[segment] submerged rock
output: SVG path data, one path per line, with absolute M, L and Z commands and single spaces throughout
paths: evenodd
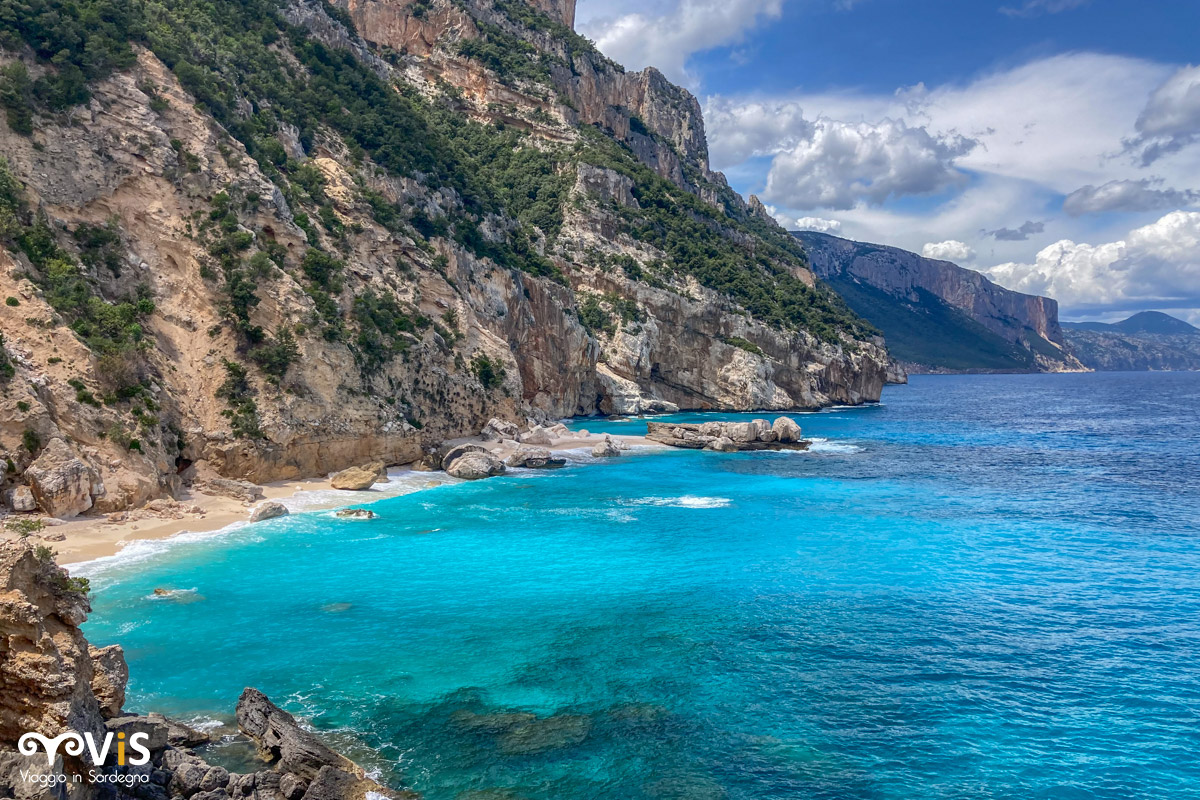
M 278 502 L 271 501 L 263 504 L 256 508 L 252 513 L 249 521 L 253 523 L 286 516 L 290 513 L 286 506 Z
M 357 520 L 367 520 L 374 519 L 378 516 L 374 512 L 367 509 L 352 508 L 350 509 L 343 509 L 336 512 L 335 516 L 339 518 Z

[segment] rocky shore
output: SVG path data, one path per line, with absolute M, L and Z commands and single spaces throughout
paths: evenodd
M 336 752 L 256 689 L 247 688 L 236 702 L 237 734 L 251 744 L 262 761 L 262 768 L 237 774 L 205 760 L 201 748 L 212 741 L 209 735 L 157 714 L 142 716 L 123 711 L 128 670 L 120 646 L 97 648 L 89 644 L 79 627 L 90 613 L 86 583 L 70 578 L 45 549 L 16 542 L 0 542 L 0 796 L 20 799 L 91 800 L 240 800 L 414 800 L 418 794 L 388 787 L 368 777 L 363 768 Z M 98 759 L 88 747 L 72 748 L 67 740 L 59 744 L 49 764 L 44 744 L 19 743 L 30 732 L 52 741 L 70 730 L 102 746 L 109 733 L 129 744 L 127 764 L 121 767 L 116 745 Z M 135 765 L 135 743 L 150 751 L 147 763 Z

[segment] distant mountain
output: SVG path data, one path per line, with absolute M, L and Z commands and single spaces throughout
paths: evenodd
M 1200 328 L 1195 327 L 1184 321 L 1164 313 L 1153 311 L 1144 311 L 1136 314 L 1120 322 L 1114 323 L 1085 322 L 1079 323 L 1062 323 L 1063 329 L 1099 332 L 1134 334 L 1181 335 L 1200 336 Z
M 1200 329 L 1169 315 L 1153 311 L 1139 313 L 1121 322 L 1109 324 L 1093 322 L 1063 324 L 1068 348 L 1086 367 L 1100 371 L 1141 371 L 1200 370 Z
M 851 309 L 883 331 L 891 354 L 912 372 L 1029 372 L 1079 370 L 1083 366 L 1065 350 L 1056 300 L 1019 293 L 1000 287 L 981 274 L 946 261 L 930 259 L 894 247 L 856 242 L 821 233 L 804 231 L 792 233 L 807 247 L 813 271 L 844 298 Z

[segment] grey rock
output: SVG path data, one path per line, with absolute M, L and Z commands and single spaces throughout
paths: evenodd
M 168 745 L 168 729 L 166 724 L 147 717 L 133 716 L 124 716 L 111 718 L 106 722 L 106 726 L 109 731 L 115 733 L 125 733 L 127 741 L 133 734 L 144 733 L 148 736 L 145 746 L 152 751 L 164 750 Z
M 367 520 L 374 519 L 378 516 L 374 512 L 367 509 L 354 508 L 343 509 L 336 512 L 335 516 L 345 519 L 360 520 Z
M 611 437 L 606 435 L 604 440 L 593 447 L 591 454 L 593 457 L 602 458 L 616 457 L 621 455 L 621 450 Z
M 270 762 L 278 764 L 278 768 L 309 781 L 315 778 L 323 767 L 330 766 L 340 769 L 354 769 L 352 762 L 332 750 L 311 733 L 301 728 L 292 715 L 275 706 L 264 694 L 253 688 L 248 688 L 243 691 L 236 708 L 236 718 L 240 730 L 256 742 L 261 756 Z
M 788 417 L 777 417 L 772 425 L 772 429 L 777 435 L 777 440 L 784 443 L 792 443 L 802 441 L 802 434 L 800 426 L 793 420 Z
M 47 514 L 54 517 L 73 517 L 92 509 L 94 498 L 104 494 L 104 488 L 96 471 L 89 465 L 79 458 L 69 444 L 60 438 L 53 438 L 37 458 L 25 471 L 24 475 L 39 506 Z
M 4 492 L 4 501 L 13 511 L 20 512 L 29 512 L 37 510 L 37 502 L 30 487 L 22 485 Z
M 506 470 L 504 463 L 496 456 L 487 452 L 469 452 L 450 461 L 445 468 L 447 473 L 454 477 L 469 480 L 476 480 L 503 474 Z
M 200 790 L 204 792 L 211 792 L 219 790 L 224 790 L 228 785 L 230 781 L 230 774 L 226 769 L 220 766 L 212 766 L 206 773 L 200 783 Z
M 252 513 L 249 521 L 252 523 L 286 516 L 290 513 L 286 506 L 278 502 L 270 501 L 258 506 Z
M 549 450 L 542 448 L 521 446 L 505 460 L 506 466 L 517 468 L 552 468 L 564 466 L 566 462 L 565 458 L 553 456 Z
M 440 469 L 446 469 L 450 463 L 463 455 L 470 453 L 485 453 L 489 451 L 477 444 L 467 443 L 457 445 L 449 446 L 444 446 L 437 457 L 437 467 Z

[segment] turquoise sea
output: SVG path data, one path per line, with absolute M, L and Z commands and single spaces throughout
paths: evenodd
M 1092 374 L 1088 375 L 915 377 L 910 386 L 888 387 L 882 405 L 797 416 L 817 445 L 811 453 L 720 454 L 686 451 L 632 453 L 615 460 L 435 488 L 378 502 L 375 522 L 348 522 L 319 511 L 173 544 L 88 568 L 96 591 L 87 633 L 95 644 L 123 643 L 131 667 L 130 706 L 189 718 L 228 717 L 243 686 L 256 686 L 372 767 L 436 800 L 642 798 L 1055 798 L 1200 798 L 1200 374 Z M 641 421 L 579 420 L 575 427 L 639 434 Z M 155 586 L 185 590 L 166 600 L 151 599 Z

